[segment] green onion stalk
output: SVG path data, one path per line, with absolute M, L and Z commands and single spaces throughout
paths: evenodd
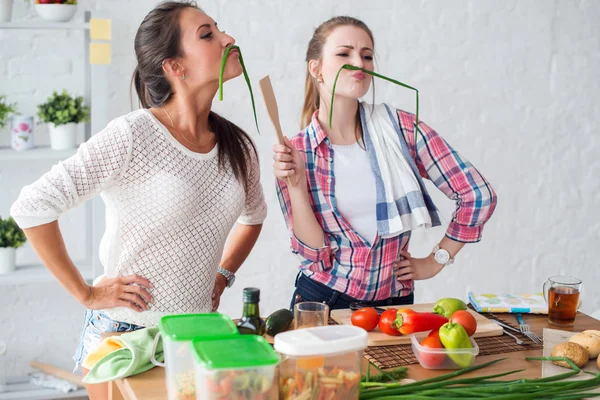
M 240 63 L 242 67 L 244 77 L 248 87 L 250 94 L 254 117 L 257 130 L 260 135 L 260 131 L 258 125 L 257 117 L 254 98 L 252 88 L 248 74 L 245 66 L 240 48 L 236 45 L 232 45 L 227 47 L 224 52 L 223 55 L 220 68 L 219 81 L 219 100 L 223 102 L 223 78 L 225 67 L 230 51 L 234 49 L 238 51 L 238 58 Z
M 419 118 L 419 93 L 418 89 L 393 79 L 369 70 L 359 67 L 348 64 L 344 64 L 339 70 L 336 75 L 332 91 L 329 119 L 329 128 L 331 129 L 332 125 L 333 103 L 334 103 L 335 91 L 338 79 L 341 72 L 344 69 L 352 71 L 361 71 L 375 77 L 380 78 L 405 88 L 410 89 L 415 91 L 416 95 L 416 114 L 415 112 L 416 119 L 414 132 L 415 140 L 415 144 L 417 141 L 417 137 Z
M 493 375 L 470 378 L 451 379 L 476 370 L 482 369 L 506 359 L 495 360 L 479 365 L 466 368 L 444 375 L 404 385 L 397 383 L 362 383 L 360 394 L 360 399 L 392 400 L 405 399 L 465 399 L 474 398 L 512 400 L 521 400 L 543 398 L 565 400 L 600 397 L 600 393 L 589 392 L 600 387 L 600 374 L 580 370 L 570 359 L 563 357 L 526 357 L 527 361 L 566 361 L 572 370 L 552 377 L 536 379 L 496 380 L 496 378 L 524 371 L 515 370 Z M 565 380 L 582 372 L 591 375 L 591 379 L 572 381 Z

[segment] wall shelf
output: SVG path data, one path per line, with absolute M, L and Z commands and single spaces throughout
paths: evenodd
M 56 29 L 79 30 L 89 30 L 89 23 L 54 22 L 37 21 L 22 21 L 0 22 L 0 29 Z
M 0 161 L 19 160 L 63 160 L 71 156 L 76 153 L 77 149 L 61 150 L 53 150 L 49 147 L 40 146 L 42 147 L 36 147 L 32 149 L 20 151 L 16 151 L 9 147 L 0 147 Z
M 0 30 L 12 31 L 17 30 L 23 30 L 17 34 L 33 33 L 37 30 L 65 30 L 82 33 L 83 60 L 88 61 L 83 63 L 83 80 L 80 84 L 85 103 L 91 107 L 90 119 L 83 123 L 85 141 L 91 138 L 93 132 L 99 132 L 108 124 L 107 112 L 108 100 L 107 65 L 90 65 L 90 46 L 91 41 L 90 23 L 92 16 L 91 11 L 84 11 L 82 20 L 75 19 L 70 22 L 51 22 L 38 19 L 0 22 Z M 102 268 L 98 253 L 98 246 L 103 233 L 104 211 L 100 199 L 91 199 L 85 203 L 85 220 L 81 224 L 81 229 L 86 231 L 86 255 L 82 257 L 85 261 L 76 264 L 85 279 L 90 281 L 102 272 Z M 66 150 L 53 150 L 48 146 L 41 146 L 28 150 L 16 151 L 9 147 L 0 147 L 0 167 L 5 168 L 13 168 L 13 164 L 36 161 L 50 161 L 54 163 L 68 158 L 77 152 L 77 148 Z M 0 275 L 0 286 L 9 285 L 17 285 L 44 282 L 55 282 L 57 281 L 41 263 L 37 265 L 17 266 L 17 270 L 9 274 Z M 31 183 L 22 181 L 22 185 Z M 42 169 L 40 175 L 47 171 Z
M 25 265 L 16 267 L 15 271 L 5 274 L 0 274 L 0 286 L 8 285 L 31 284 L 53 282 L 57 280 L 43 264 L 34 264 L 32 265 Z M 75 264 L 85 280 L 89 283 L 95 278 L 93 269 L 91 263 L 89 262 L 75 263 Z

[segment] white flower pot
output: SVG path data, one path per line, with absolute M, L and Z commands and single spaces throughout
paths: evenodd
M 16 256 L 16 249 L 11 247 L 0 248 L 0 275 L 12 272 L 15 270 Z
M 49 123 L 49 131 L 50 135 L 51 147 L 54 150 L 65 150 L 69 149 L 76 148 L 77 136 L 77 124 L 71 123 L 56 126 L 52 123 Z
M 0 22 L 9 22 L 11 19 L 13 4 L 13 0 L 0 0 Z
M 15 150 L 19 151 L 31 149 L 34 147 L 34 116 L 13 116 L 11 126 L 11 147 Z

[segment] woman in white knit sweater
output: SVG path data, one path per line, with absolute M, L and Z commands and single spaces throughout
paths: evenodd
M 253 142 L 240 128 L 211 111 L 212 100 L 217 92 L 221 58 L 225 48 L 234 44 L 234 39 L 219 29 L 214 21 L 192 3 L 168 2 L 159 5 L 148 14 L 140 26 L 135 39 L 135 50 L 138 62 L 133 80 L 143 108 L 116 119 L 80 147 L 76 155 L 60 163 L 34 183 L 24 188 L 11 210 L 12 215 L 23 229 L 42 261 L 67 291 L 87 309 L 80 345 L 74 358 L 78 364 L 84 363 L 87 353 L 99 340 L 101 331 L 124 331 L 155 325 L 164 314 L 213 311 L 217 309 L 224 288 L 233 283 L 233 276 L 255 244 L 266 216 L 266 207 L 260 182 L 258 158 Z M 86 283 L 69 257 L 57 221 L 62 214 L 90 199 L 100 193 L 106 205 L 107 227 L 99 250 L 105 272 L 91 287 Z M 239 76 L 243 70 L 233 49 L 224 72 L 225 81 Z M 93 397 L 104 398 L 105 385 L 87 388 Z M 225 244 L 227 237 L 234 225 L 229 241 Z

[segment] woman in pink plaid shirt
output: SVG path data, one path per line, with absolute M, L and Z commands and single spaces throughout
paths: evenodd
M 331 309 L 350 307 L 352 301 L 371 306 L 413 304 L 413 281 L 432 278 L 454 259 L 465 243 L 479 242 L 482 230 L 496 207 L 496 194 L 483 176 L 432 129 L 421 121 L 415 136 L 415 116 L 387 105 L 373 106 L 359 101 L 367 92 L 372 82 L 371 75 L 358 71 L 342 70 L 337 83 L 331 130 L 329 116 L 332 89 L 336 74 L 345 63 L 373 71 L 374 40 L 370 29 L 361 21 L 348 17 L 334 17 L 317 28 L 308 46 L 305 101 L 302 116 L 303 131 L 281 145 L 274 146 L 274 167 L 280 204 L 290 235 L 292 251 L 299 256 L 301 263 L 292 304 L 302 301 L 327 302 Z M 457 205 L 444 237 L 427 257 L 414 259 L 407 250 L 412 229 L 440 225 L 438 213 L 423 183 L 423 178 L 430 180 Z

